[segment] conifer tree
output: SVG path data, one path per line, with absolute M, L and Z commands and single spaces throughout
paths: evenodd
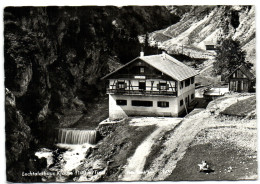
M 219 45 L 217 45 L 216 50 L 217 55 L 216 56 L 215 60 L 216 60 L 213 64 L 215 74 L 219 75 L 224 74 L 230 72 L 232 72 L 234 69 L 242 64 L 246 65 L 249 68 L 253 67 L 252 66 L 252 64 L 248 62 L 245 61 L 245 58 L 246 52 L 242 50 L 240 45 L 239 41 L 233 40 L 232 38 L 229 38 L 221 40 Z

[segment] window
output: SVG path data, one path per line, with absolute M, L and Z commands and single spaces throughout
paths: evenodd
M 120 89 L 124 88 L 125 84 L 126 83 L 123 83 L 119 82 L 118 85 L 119 90 Z
M 185 103 L 189 102 L 188 101 L 188 97 L 185 98 Z
M 142 101 L 132 100 L 132 106 L 137 106 L 152 107 L 153 106 L 153 102 L 151 101 Z
M 194 99 L 194 94 L 191 94 L 191 99 Z
M 146 82 L 142 81 L 139 81 L 139 90 L 146 90 Z
M 117 88 L 120 89 L 125 89 L 127 86 L 127 84 L 123 81 L 124 82 L 120 81 L 117 83 Z
M 140 74 L 143 74 L 144 72 L 144 67 L 140 67 Z
M 169 85 L 165 82 L 161 82 L 157 85 L 157 89 L 160 90 L 165 90 L 165 91 L 169 89 Z
M 190 84 L 190 79 L 186 79 L 185 82 L 185 87 L 189 86 Z
M 194 82 L 194 77 L 192 77 L 191 80 L 191 84 L 195 83 Z
M 127 105 L 127 100 L 116 100 L 116 104 L 122 106 Z
M 160 90 L 167 90 L 166 85 L 166 83 L 161 83 L 160 86 Z
M 183 81 L 181 81 L 180 84 L 180 89 L 184 88 L 183 87 Z
M 230 89 L 232 90 L 236 90 L 236 81 L 230 81 Z
M 169 107 L 169 102 L 163 101 L 158 101 L 157 104 L 158 107 Z
M 183 104 L 183 100 L 180 100 L 180 106 L 184 105 Z
M 160 90 L 167 90 L 166 85 L 167 84 L 161 84 L 160 86 Z

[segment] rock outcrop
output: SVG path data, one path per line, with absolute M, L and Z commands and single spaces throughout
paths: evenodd
M 137 35 L 163 28 L 178 21 L 179 17 L 169 13 L 165 7 L 114 7 L 110 6 L 104 7 L 88 7 L 6 7 L 4 11 L 4 35 L 5 41 L 4 54 L 5 60 L 5 85 L 9 90 L 6 95 L 6 117 L 7 155 L 8 180 L 14 176 L 16 171 L 12 170 L 12 160 L 22 159 L 21 155 L 33 150 L 29 146 L 33 139 L 36 147 L 40 145 L 51 146 L 55 141 L 55 128 L 60 127 L 72 127 L 92 105 L 95 99 L 103 96 L 105 89 L 104 82 L 99 79 L 113 69 L 113 65 L 127 62 L 140 54 L 140 46 Z M 19 177 L 15 182 L 22 182 Z M 22 170 L 18 170 L 19 175 Z

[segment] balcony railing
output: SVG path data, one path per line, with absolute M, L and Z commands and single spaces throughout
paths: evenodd
M 177 92 L 169 91 L 163 91 L 165 90 L 157 91 L 141 90 L 130 90 L 114 89 L 107 89 L 107 94 L 113 94 L 130 95 L 153 95 L 170 96 L 177 96 Z

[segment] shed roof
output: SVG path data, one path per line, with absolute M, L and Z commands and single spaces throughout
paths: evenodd
M 114 71 L 102 78 L 103 79 L 108 77 L 114 73 L 130 64 L 138 59 L 140 59 L 158 70 L 164 73 L 170 77 L 178 81 L 182 81 L 193 76 L 198 75 L 198 72 L 192 68 L 184 64 L 176 59 L 165 53 L 162 54 L 158 55 L 156 55 L 144 56 L 136 58 L 133 60 Z
M 244 73 L 242 74 L 245 74 L 250 80 L 254 80 L 255 78 L 255 76 L 250 72 L 249 68 L 248 68 L 243 64 L 242 64 L 235 69 L 229 74 L 226 76 L 226 79 L 230 77 L 233 73 L 239 69 Z
M 245 65 L 242 65 L 239 67 L 242 72 L 247 76 L 248 76 L 249 79 L 254 80 L 255 78 L 255 77 Z
M 214 41 L 204 41 L 204 44 L 207 45 L 216 45 L 216 42 Z

